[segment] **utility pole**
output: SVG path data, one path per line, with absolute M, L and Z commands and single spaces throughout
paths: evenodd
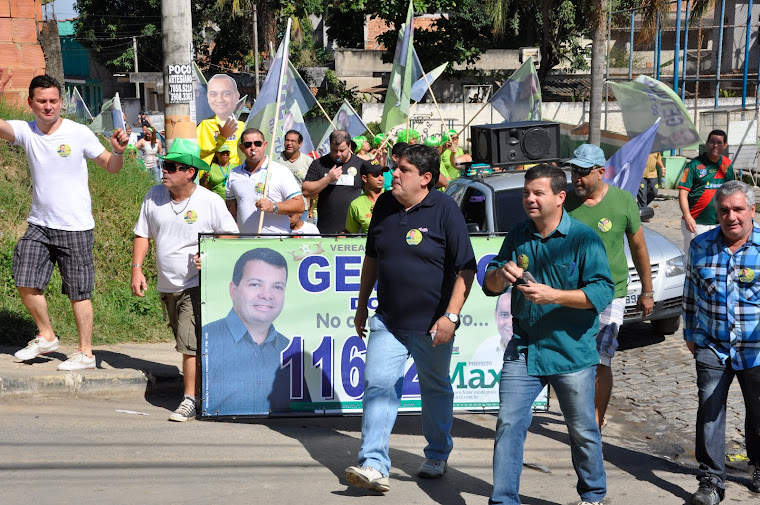
M 255 52 L 254 56 L 255 72 L 255 89 L 256 99 L 258 99 L 260 90 L 259 79 L 259 56 L 258 33 L 258 29 L 257 6 L 254 0 L 253 5 L 253 14 L 254 46 Z
M 191 0 L 162 0 L 162 36 L 164 59 L 163 75 L 164 81 L 165 127 L 167 147 L 171 145 L 174 138 L 182 138 L 196 140 L 196 127 L 190 117 L 190 103 L 193 97 L 192 70 L 192 33 Z
M 134 72 L 137 73 L 139 72 L 138 62 L 137 49 L 137 41 L 135 36 L 132 36 L 134 63 Z M 135 87 L 136 97 L 139 101 L 141 97 L 140 92 L 140 86 L 139 82 L 135 82 Z

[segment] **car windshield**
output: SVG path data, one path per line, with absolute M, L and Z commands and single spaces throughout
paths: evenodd
M 522 187 L 499 191 L 495 193 L 495 200 L 494 204 L 495 214 L 495 226 L 497 232 L 508 232 L 516 224 L 527 219 L 522 203 Z

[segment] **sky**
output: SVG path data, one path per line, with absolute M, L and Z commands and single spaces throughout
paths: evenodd
M 56 16 L 59 20 L 75 18 L 77 14 L 74 8 L 75 3 L 76 5 L 76 0 L 55 0 L 54 5 Z M 44 13 L 44 6 L 43 11 Z

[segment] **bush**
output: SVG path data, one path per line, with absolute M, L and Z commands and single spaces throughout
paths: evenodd
M 123 342 L 151 342 L 169 340 L 171 335 L 163 321 L 158 294 L 155 289 L 156 279 L 155 261 L 152 253 L 146 258 L 144 271 L 150 287 L 145 299 L 132 296 L 130 291 L 132 232 L 144 195 L 153 184 L 151 176 L 139 169 L 136 159 L 127 155 L 122 171 L 117 174 L 110 174 L 92 161 L 88 162 L 90 191 L 96 227 L 94 232 L 95 290 L 92 298 L 94 309 L 94 344 L 99 345 Z M 12 259 L 14 246 L 27 228 L 26 220 L 31 206 L 31 182 L 27 158 L 22 148 L 0 141 L 0 168 L 5 179 L 0 186 L 0 216 L 4 223 L 0 238 L 0 296 L 0 343 L 7 345 L 23 344 L 35 336 L 36 328 L 29 314 L 21 302 L 12 280 Z M 56 268 L 45 293 L 53 326 L 60 339 L 67 344 L 77 343 L 77 331 L 68 297 L 61 294 L 61 278 Z M 0 118 L 33 119 L 27 111 L 20 110 L 0 102 Z M 111 145 L 106 139 L 100 138 L 105 146 Z

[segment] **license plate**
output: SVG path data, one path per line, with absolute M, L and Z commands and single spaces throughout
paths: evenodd
M 634 305 L 636 304 L 639 297 L 639 294 L 633 294 L 631 295 L 626 295 L 625 302 L 626 306 L 630 305 Z

